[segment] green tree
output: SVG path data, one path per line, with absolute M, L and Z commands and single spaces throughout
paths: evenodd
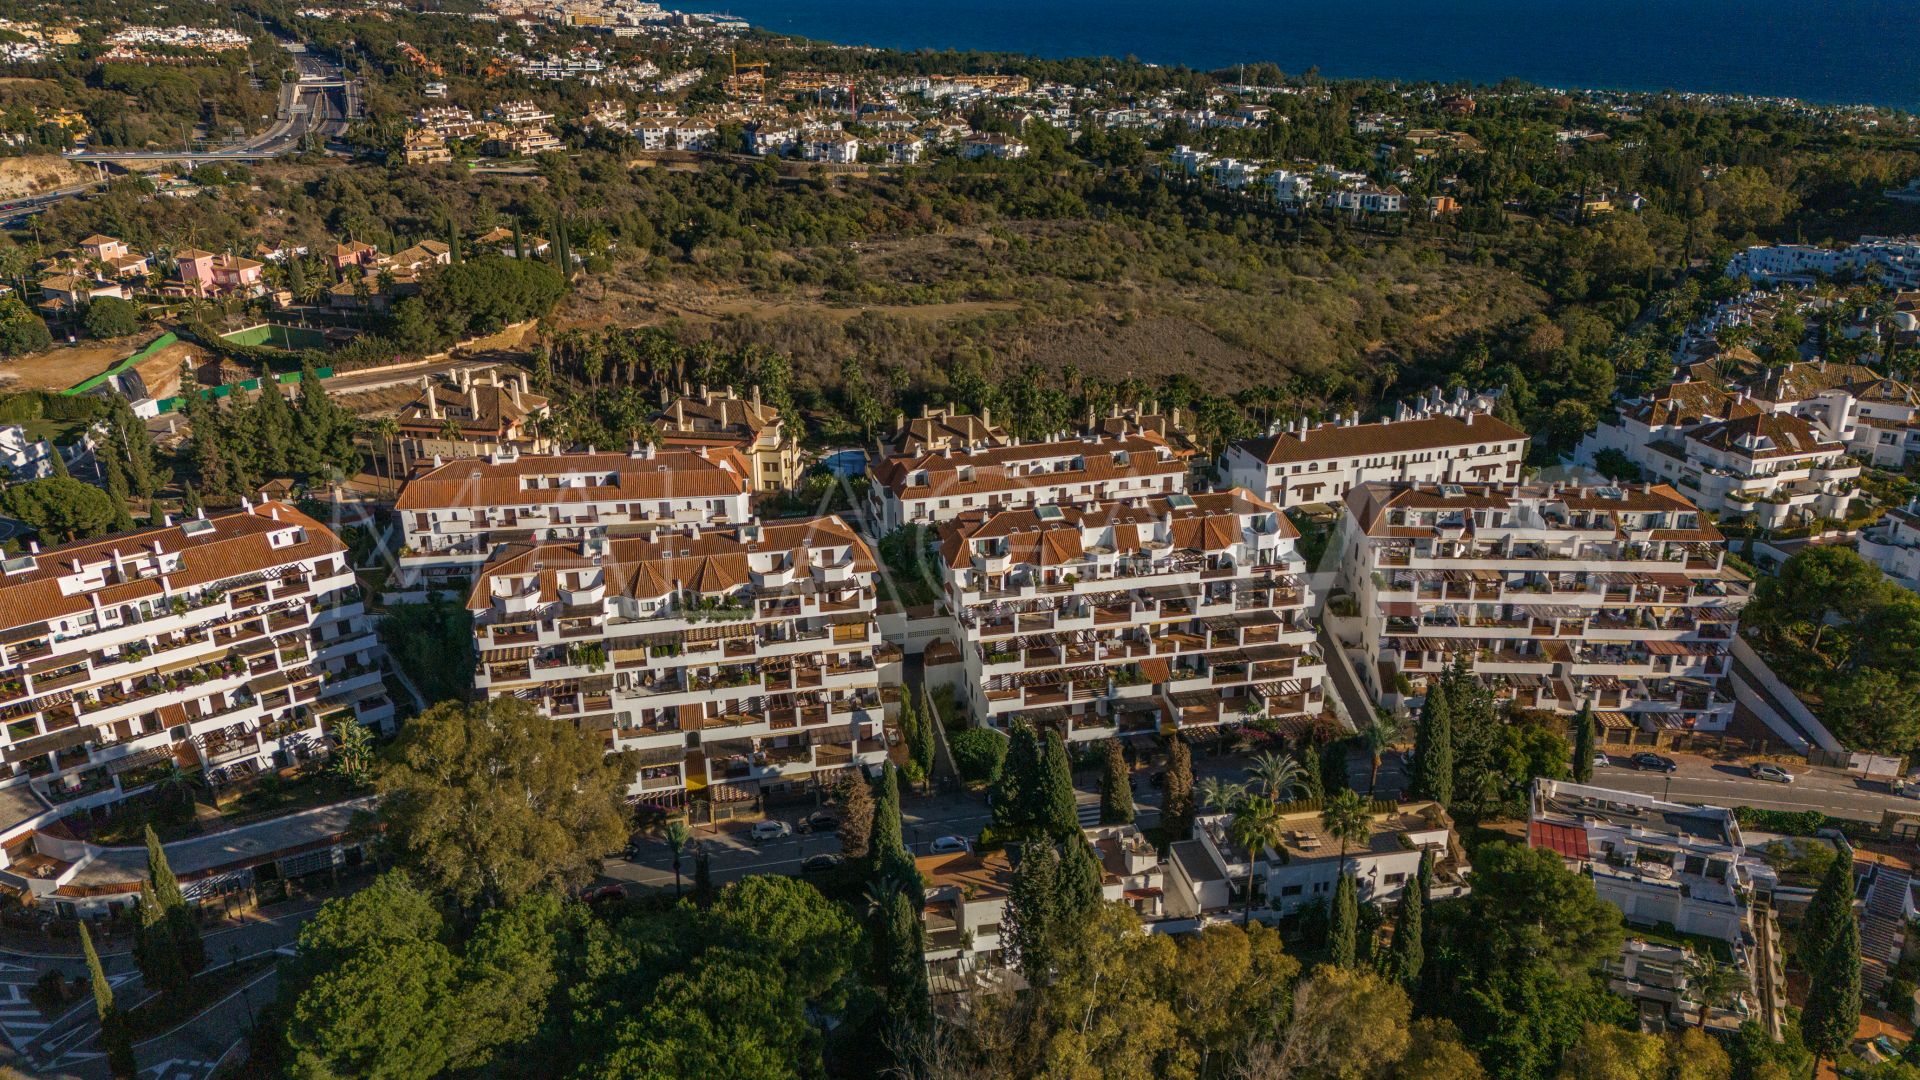
M 1803 934 L 1803 952 L 1807 959 L 1809 986 L 1800 1026 L 1803 1038 L 1816 1057 L 1836 1062 L 1853 1040 L 1858 1029 L 1861 1010 L 1861 962 L 1859 928 L 1850 893 L 1845 897 L 1830 896 L 1819 912 L 1820 922 L 1811 921 L 1816 913 L 1811 910 Z M 1836 860 L 1829 880 L 1838 880 L 1843 873 L 1850 884 L 1852 875 L 1850 852 Z
M 1269 796 L 1258 796 L 1240 800 L 1228 824 L 1227 834 L 1232 843 L 1247 853 L 1248 870 L 1243 887 L 1245 910 L 1250 918 L 1255 899 L 1255 867 L 1265 861 L 1268 849 L 1278 847 L 1285 834 L 1285 821 L 1276 803 Z
M 116 1080 L 133 1080 L 138 1072 L 131 1035 L 122 1015 L 115 1007 L 114 994 L 91 938 L 87 923 L 83 920 L 79 927 L 82 948 L 96 1007 L 96 1015 L 101 1025 L 102 1046 L 107 1058 L 110 1075 Z
M 1019 859 L 1014 867 L 1003 923 L 1005 927 L 1004 940 L 1011 948 L 1012 959 L 1030 982 L 1040 984 L 1052 969 L 1054 938 L 1061 892 L 1059 859 L 1054 844 L 1034 837 L 1019 848 Z
M 895 1043 L 911 1043 L 897 1034 L 902 1030 L 916 1032 L 925 1028 L 931 1019 L 930 993 L 924 949 L 924 928 L 918 907 L 907 889 L 896 886 L 886 889 L 878 930 L 875 935 L 876 973 L 886 993 L 886 1010 L 889 1022 L 896 1032 Z
M 1596 726 L 1590 703 L 1583 705 L 1575 721 L 1575 737 L 1572 760 L 1572 776 L 1575 781 L 1582 784 L 1591 783 L 1596 749 Z
M 156 899 L 150 878 L 142 880 L 140 895 L 136 909 L 137 920 L 134 933 L 133 955 L 147 987 L 158 993 L 176 992 L 186 982 L 178 951 L 168 924 L 166 909 Z
M 1300 765 L 1290 756 L 1269 751 L 1257 754 L 1248 770 L 1249 775 L 1265 797 L 1277 803 L 1282 803 L 1292 800 L 1305 783 Z
M 1177 731 L 1168 738 L 1168 765 L 1165 771 L 1161 811 L 1162 828 L 1169 841 L 1183 840 L 1191 835 L 1195 813 L 1191 752 L 1184 738 Z
M 1394 927 L 1389 958 L 1389 974 L 1413 995 L 1419 983 L 1420 973 L 1425 960 L 1423 937 L 1425 899 L 1431 875 L 1431 852 L 1423 852 L 1416 879 L 1404 889 Z
M 369 787 L 374 781 L 376 763 L 372 733 L 368 727 L 350 716 L 336 723 L 332 733 L 336 742 L 332 757 L 331 771 L 354 789 Z
M 110 447 L 104 447 L 98 457 L 103 476 L 103 487 L 114 507 L 114 519 L 110 530 L 115 533 L 131 531 L 135 526 L 129 507 L 130 493 L 124 471 L 120 464 L 118 456 Z
M 1009 748 L 1009 737 L 984 728 L 968 728 L 948 737 L 949 749 L 961 778 L 971 784 L 995 784 L 1000 780 Z
M 1077 801 L 1072 782 L 1070 765 L 1064 743 L 1058 733 L 1048 732 L 1044 737 L 1039 788 L 1035 791 L 1032 819 L 1046 835 L 1059 839 L 1079 835 Z
M 1836 678 L 1824 689 L 1822 718 L 1835 734 L 1849 746 L 1882 753 L 1905 754 L 1920 745 L 1920 689 L 1911 673 L 1903 677 L 1891 670 L 1870 667 L 1855 669 Z
M 868 857 L 874 820 L 874 802 L 872 788 L 863 776 L 856 773 L 848 776 L 843 780 L 837 794 L 841 817 L 837 832 L 844 857 L 851 860 L 861 860 Z
M 1315 745 L 1309 743 L 1302 746 L 1299 751 L 1300 768 L 1302 776 L 1302 787 L 1304 798 L 1315 803 L 1324 801 L 1327 793 L 1324 781 L 1321 757 L 1319 750 Z
M 1105 825 L 1131 824 L 1135 817 L 1130 769 L 1126 760 L 1124 750 L 1118 739 L 1110 739 L 1105 742 L 1101 788 L 1101 823 Z
M 113 502 L 104 490 L 67 477 L 56 476 L 14 484 L 0 498 L 10 516 L 26 524 L 52 543 L 61 543 L 104 536 L 113 526 L 117 514 Z
M 190 978 L 199 973 L 205 964 L 205 949 L 196 919 L 171 868 L 163 847 L 150 823 L 145 829 L 148 875 L 156 902 L 165 915 L 167 930 L 172 939 L 175 954 L 185 978 Z
M 1453 760 L 1451 727 L 1444 685 L 1438 680 L 1430 680 L 1418 721 L 1413 763 L 1412 790 L 1415 796 L 1439 802 L 1443 806 L 1450 806 L 1453 795 Z
M 1332 906 L 1331 927 L 1329 933 L 1329 950 L 1331 962 L 1338 967 L 1350 969 L 1355 967 L 1359 913 L 1356 888 L 1352 875 L 1346 873 L 1343 866 L 1336 885 Z
M 891 880 L 917 897 L 920 891 L 919 879 L 912 855 L 908 850 L 903 839 L 896 771 L 890 762 L 883 764 L 874 791 L 872 825 L 869 843 L 869 876 L 876 881 Z
M 525 702 L 509 697 L 473 703 L 442 702 L 405 726 L 377 783 L 384 796 L 379 813 L 398 858 L 427 884 L 464 907 L 498 907 L 535 891 L 572 889 L 590 880 L 596 859 L 623 844 L 628 834 L 623 794 L 631 773 L 620 757 L 610 757 L 572 722 L 548 717 Z
M 664 843 L 668 850 L 674 874 L 676 900 L 681 894 L 681 873 L 682 859 L 691 837 L 691 832 L 684 820 L 676 819 L 668 823 L 663 835 Z
M 82 327 L 88 336 L 99 339 L 118 337 L 135 333 L 140 327 L 138 308 L 134 304 L 116 297 L 102 296 L 89 301 L 82 317 Z
M 1016 835 L 1036 824 L 1030 812 L 1041 783 L 1042 749 L 1040 740 L 1030 725 L 1016 720 L 1009 735 L 1010 742 L 993 797 L 993 824 L 997 832 L 1006 835 Z

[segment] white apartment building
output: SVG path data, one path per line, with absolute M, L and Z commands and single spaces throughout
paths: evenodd
M 1862 557 L 1880 567 L 1891 580 L 1905 589 L 1920 592 L 1920 509 L 1911 503 L 1907 507 L 1891 509 L 1876 523 L 1859 534 L 1858 551 Z
M 1268 717 L 1288 732 L 1306 732 L 1319 721 L 1325 665 L 1315 641 L 1304 563 L 1292 549 L 1299 533 L 1272 506 L 1242 491 L 1190 496 L 1175 492 L 1135 502 L 1110 501 L 969 513 L 941 528 L 942 575 L 966 674 L 962 695 L 976 723 L 1004 732 L 1015 718 L 1057 730 L 1069 741 L 1218 727 Z
M 1877 465 L 1902 469 L 1920 454 L 1920 397 L 1909 384 L 1883 376 L 1863 365 L 1811 361 L 1782 366 L 1766 372 L 1743 387 L 1747 398 L 1766 411 L 1796 415 L 1818 424 L 1831 439 L 1843 443 L 1850 452 Z
M 148 787 L 175 766 L 203 769 L 216 784 L 326 753 L 328 731 L 341 722 L 387 723 L 393 714 L 380 679 L 380 654 L 341 541 L 322 525 L 288 505 L 269 502 L 242 510 L 14 556 L 0 565 L 0 709 L 5 827 L 56 807 L 62 814 L 110 803 Z
M 1730 277 L 1745 277 L 1758 281 L 1807 284 L 1819 279 L 1844 276 L 1865 277 L 1871 272 L 1887 284 L 1900 288 L 1920 288 L 1920 240 L 1863 235 L 1857 243 L 1833 249 L 1797 244 L 1751 246 L 1731 257 L 1724 271 Z
M 1737 943 L 1753 932 L 1751 894 L 1756 890 L 1770 894 L 1777 878 L 1763 859 L 1748 855 L 1735 814 L 1723 808 L 1672 803 L 1651 796 L 1540 778 L 1533 783 L 1529 824 L 1529 846 L 1557 852 L 1570 867 L 1590 874 L 1599 897 L 1619 909 L 1628 923 L 1646 926 L 1668 925 L 1681 932 Z
M 1335 502 L 1360 485 L 1371 482 L 1494 483 L 1519 481 L 1529 442 L 1528 435 L 1491 416 L 1485 404 L 1468 403 L 1462 395 L 1449 404 L 1425 397 L 1416 407 L 1402 406 L 1394 421 L 1360 424 L 1356 419 L 1310 426 L 1303 420 L 1292 427 L 1229 445 L 1219 465 L 1228 485 L 1247 488 L 1280 507 Z
M 816 129 L 808 132 L 802 146 L 804 160 L 833 164 L 855 164 L 859 161 L 860 139 L 844 131 Z
M 1097 435 L 995 446 L 943 444 L 940 449 L 881 457 L 869 465 L 871 510 L 882 534 L 905 524 L 934 524 L 952 520 L 969 511 L 1138 499 L 1186 490 L 1189 454 L 1176 450 L 1157 434 L 1147 432 L 1114 438 Z
M 1178 893 L 1195 895 L 1201 911 L 1224 913 L 1244 904 L 1248 869 L 1251 861 L 1256 910 L 1266 909 L 1287 916 L 1316 903 L 1331 904 L 1341 871 L 1341 844 L 1327 833 L 1318 806 L 1300 804 L 1283 809 L 1284 836 L 1278 845 L 1254 854 L 1229 839 L 1230 814 L 1207 814 L 1195 819 L 1194 840 L 1173 844 L 1171 862 Z M 1366 842 L 1348 847 L 1345 870 L 1354 878 L 1359 901 L 1391 905 L 1416 884 L 1422 855 L 1431 855 L 1433 867 L 1432 897 L 1442 899 L 1465 895 L 1470 867 L 1445 809 L 1434 802 L 1412 802 L 1393 807 L 1383 803 L 1374 804 Z M 1222 896 L 1231 896 L 1230 906 L 1222 907 Z
M 1496 697 L 1520 708 L 1569 713 L 1591 704 L 1604 730 L 1723 730 L 1734 713 L 1727 653 L 1752 582 L 1725 563 L 1725 539 L 1682 494 L 1662 484 L 1627 487 L 1542 484 L 1476 486 L 1368 484 L 1348 494 L 1343 573 L 1364 621 L 1362 680 L 1382 705 L 1415 704 L 1428 681 L 1462 658 Z
M 1265 182 L 1271 190 L 1275 201 L 1284 206 L 1305 206 L 1313 200 L 1313 175 L 1278 169 L 1266 175 Z
M 637 752 L 628 796 L 669 809 L 701 794 L 719 815 L 760 795 L 794 793 L 850 769 L 877 765 L 886 759 L 881 667 L 898 664 L 898 649 L 881 644 L 875 621 L 874 559 L 869 548 L 841 518 L 654 527 L 639 537 L 508 545 L 480 570 L 467 604 L 474 616 L 477 690 L 490 697 L 509 694 L 534 703 L 551 716 L 570 718 L 602 740 L 607 752 Z
M 968 135 L 962 142 L 961 150 L 962 156 L 968 159 L 990 158 L 1003 161 L 1016 160 L 1025 157 L 1028 147 L 1020 139 L 998 133 Z
M 1625 404 L 1575 449 L 1574 461 L 1591 467 L 1603 451 L 1614 450 L 1639 467 L 1648 479 L 1682 488 L 1700 507 L 1732 520 L 1747 518 L 1764 527 L 1776 528 L 1818 517 L 1843 519 L 1852 503 L 1860 467 L 1847 456 L 1847 446 L 1819 424 L 1792 412 L 1707 383 L 1679 382 L 1647 400 Z M 1852 416 L 1852 406 L 1823 395 L 1819 400 L 1820 411 L 1827 416 Z
M 660 525 L 705 525 L 743 522 L 750 517 L 751 469 L 738 453 L 722 448 L 691 452 L 659 451 L 650 446 L 624 454 L 591 452 L 524 455 L 509 445 L 489 455 L 436 464 L 411 478 L 395 501 L 403 542 L 394 588 L 401 591 L 457 587 L 463 591 L 469 576 L 502 544 L 574 540 L 629 535 Z

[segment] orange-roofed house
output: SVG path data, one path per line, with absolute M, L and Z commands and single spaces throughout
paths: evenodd
M 34 546 L 0 564 L 0 699 L 9 719 L 0 740 L 0 836 L 149 790 L 175 767 L 202 772 L 216 786 L 243 785 L 255 776 L 328 753 L 326 722 L 389 724 L 393 711 L 381 685 L 380 647 L 358 597 L 345 546 L 328 528 L 287 504 L 269 502 L 232 512 L 46 549 Z
M 557 538 L 507 543 L 477 570 L 465 604 L 474 617 L 477 691 L 489 697 L 511 695 L 578 724 L 610 752 L 632 752 L 627 796 L 664 813 L 694 811 L 705 821 L 759 806 L 762 798 L 807 796 L 886 761 L 885 718 L 899 681 L 900 650 L 881 644 L 876 620 L 875 559 L 866 542 L 841 518 L 830 517 L 762 522 L 748 518 L 729 525 L 663 522 L 616 531 L 579 526 L 533 530 Z
M 1518 708 L 1570 715 L 1590 707 L 1606 742 L 1661 741 L 1686 732 L 1724 730 L 1736 711 L 1728 665 L 1741 609 L 1751 594 L 1752 581 L 1727 561 L 1725 539 L 1699 507 L 1672 486 L 1532 482 L 1500 485 L 1366 484 L 1347 493 L 1341 572 L 1363 619 L 1361 682 L 1382 706 L 1418 708 L 1433 678 L 1462 662 L 1496 699 Z
M 1256 721 L 1295 736 L 1313 732 L 1322 721 L 1325 664 L 1317 644 L 1305 563 L 1294 549 L 1298 531 L 1275 507 L 1241 489 L 1190 496 L 1177 492 L 1136 500 L 1109 500 L 967 513 L 940 527 L 939 561 L 966 677 L 959 680 L 961 700 L 976 723 L 1005 733 L 1016 720 L 1051 728 L 1072 742 L 1220 729 Z

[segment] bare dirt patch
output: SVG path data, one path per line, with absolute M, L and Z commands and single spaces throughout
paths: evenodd
M 58 189 L 87 183 L 96 178 L 93 170 L 48 154 L 0 159 L 0 199 L 20 198 Z

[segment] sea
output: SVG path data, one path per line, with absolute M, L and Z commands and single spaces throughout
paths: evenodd
M 1266 60 L 1293 74 L 1315 69 L 1325 76 L 1492 83 L 1511 77 L 1546 87 L 1745 94 L 1832 104 L 1868 104 L 1920 112 L 1920 65 L 1912 57 L 1913 30 L 1920 26 L 1920 0 L 1370 0 L 1175 0 L 730 0 L 724 11 L 764 28 L 835 43 L 896 48 L 1006 51 L 1052 58 L 1107 56 L 1210 69 Z

